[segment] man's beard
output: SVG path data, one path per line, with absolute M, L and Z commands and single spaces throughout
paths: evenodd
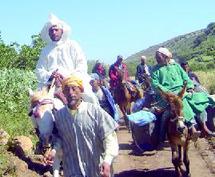
M 68 103 L 68 107 L 71 108 L 78 104 L 80 100 L 81 99 L 75 98 L 70 98 L 68 101 L 67 99 Z

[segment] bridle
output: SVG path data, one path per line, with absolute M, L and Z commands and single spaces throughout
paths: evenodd
M 170 122 L 175 122 L 179 120 L 183 121 L 184 119 L 184 117 L 182 116 L 177 116 L 173 119 L 170 119 Z
M 40 116 L 39 112 L 39 108 L 43 105 L 52 104 L 54 104 L 52 99 L 46 98 L 45 99 L 39 100 L 38 99 L 37 104 L 32 107 L 28 115 L 30 116 L 34 116 L 35 118 L 39 118 Z

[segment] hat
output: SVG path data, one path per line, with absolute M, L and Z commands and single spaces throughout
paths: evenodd
M 118 59 L 123 59 L 123 56 L 122 55 L 118 55 L 117 58 Z
M 142 59 L 146 60 L 146 56 L 142 55 L 141 58 Z
M 167 48 L 161 47 L 157 50 L 157 52 L 161 53 L 169 58 L 172 58 L 172 54 Z
M 77 86 L 81 89 L 82 93 L 84 90 L 83 86 L 83 82 L 82 79 L 75 75 L 70 75 L 70 76 L 64 79 L 62 83 L 62 89 L 64 89 L 66 85 L 67 86 Z
M 100 78 L 98 74 L 97 73 L 93 73 L 89 76 L 91 76 L 91 80 L 100 80 Z

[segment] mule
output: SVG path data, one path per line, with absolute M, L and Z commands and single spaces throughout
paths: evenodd
M 114 99 L 119 106 L 120 109 L 123 115 L 125 122 L 126 125 L 129 129 L 129 124 L 128 120 L 127 115 L 131 114 L 131 103 L 143 97 L 142 96 L 140 90 L 135 86 L 129 82 L 124 80 L 123 75 L 123 73 L 119 74 L 119 79 L 115 88 L 113 92 L 113 95 Z
M 52 113 L 53 107 L 54 109 L 54 104 L 57 105 L 58 109 L 62 107 L 63 107 L 63 103 L 56 99 L 54 99 L 53 92 L 52 88 L 48 93 L 48 91 L 46 87 L 45 87 L 41 90 L 34 92 L 31 90 L 29 90 L 30 100 L 30 105 L 31 103 L 29 116 L 30 116 L 34 126 L 38 135 L 43 151 L 44 149 L 44 154 L 46 154 L 51 148 L 52 137 L 53 133 L 54 123 L 54 117 Z M 61 150 L 57 150 L 57 151 L 52 168 L 53 168 L 53 176 L 55 177 L 59 177 L 59 173 L 62 153 Z
M 184 163 L 184 164 L 186 168 L 185 175 L 189 177 L 191 176 L 190 171 L 190 161 L 188 155 L 189 146 L 190 142 L 190 135 L 189 135 L 187 126 L 184 123 L 184 119 L 182 111 L 183 106 L 182 103 L 182 98 L 185 92 L 186 88 L 186 83 L 185 83 L 182 89 L 177 96 L 171 93 L 166 93 L 164 92 L 160 89 L 161 96 L 166 100 L 169 105 L 170 114 L 167 120 L 167 136 L 171 147 L 172 155 L 172 162 L 175 168 L 176 173 L 177 177 L 182 177 L 184 172 L 182 165 Z M 183 163 L 182 162 L 182 148 L 183 150 Z

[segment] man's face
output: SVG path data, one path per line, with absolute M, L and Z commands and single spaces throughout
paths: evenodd
M 70 86 L 65 86 L 64 90 L 63 91 L 64 94 L 67 100 L 69 108 L 77 107 L 79 105 L 81 98 L 81 92 L 82 94 L 80 87 L 76 86 L 72 86 L 72 85 Z
M 189 68 L 188 64 L 185 64 L 181 67 L 183 68 L 185 72 L 189 72 Z
M 146 63 L 144 58 L 141 58 L 141 64 L 145 64 Z
M 92 80 L 91 79 L 90 84 L 92 87 L 92 91 L 94 92 L 98 91 L 100 86 L 99 81 L 95 79 L 96 80 Z
M 51 39 L 51 40 L 56 42 L 60 40 L 62 36 L 63 32 L 63 30 L 56 26 L 53 26 L 49 28 L 49 35 Z
M 166 64 L 167 62 L 167 57 L 161 53 L 157 51 L 155 57 L 158 64 Z
M 121 58 L 117 58 L 117 63 L 120 64 L 122 63 L 123 59 Z

